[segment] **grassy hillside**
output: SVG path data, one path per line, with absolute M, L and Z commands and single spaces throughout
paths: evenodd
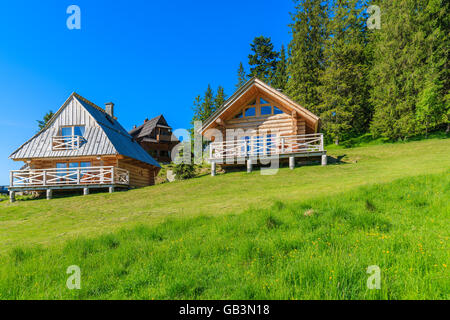
M 331 152 L 334 157 L 343 157 L 345 163 L 326 167 L 314 166 L 297 168 L 293 172 L 284 168 L 275 176 L 262 176 L 257 171 L 251 174 L 235 173 L 161 185 L 124 193 L 104 194 L 48 200 L 20 201 L 14 204 L 0 203 L 0 256 L 3 262 L 0 267 L 0 298 L 299 298 L 448 298 L 449 228 L 450 145 L 449 140 L 436 140 L 338 150 Z M 79 265 L 82 270 L 82 290 L 70 291 L 65 288 L 66 268 L 70 265 Z M 374 291 L 366 289 L 368 265 L 379 265 L 382 271 L 382 290 Z

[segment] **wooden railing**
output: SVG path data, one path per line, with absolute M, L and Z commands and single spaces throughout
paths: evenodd
M 10 187 L 25 187 L 48 186 L 71 186 L 99 184 L 112 185 L 129 185 L 129 171 L 120 168 L 108 166 L 109 167 L 101 167 L 71 168 L 33 169 L 35 170 L 16 170 L 10 172 Z
M 81 147 L 86 141 L 84 137 L 82 136 L 76 135 L 72 135 L 74 136 L 56 136 L 52 137 L 52 150 L 55 151 L 71 150 L 75 150 Z
M 320 152 L 324 150 L 323 134 L 318 133 L 316 134 L 282 136 L 261 136 L 243 137 L 237 140 L 218 142 L 214 142 L 210 144 L 210 159 L 237 158 L 242 158 L 260 156 L 280 155 L 282 154 L 301 153 Z

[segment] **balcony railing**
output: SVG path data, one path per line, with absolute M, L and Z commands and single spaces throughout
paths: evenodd
M 75 150 L 79 148 L 84 144 L 86 143 L 86 139 L 82 136 L 76 135 L 72 135 L 74 136 L 56 136 L 52 137 L 52 150 L 54 151 Z
M 256 157 L 300 153 L 323 152 L 324 148 L 323 134 L 319 133 L 316 134 L 282 136 L 254 136 L 247 139 L 243 138 L 236 140 L 220 142 L 213 142 L 210 146 L 210 159 L 238 158 Z
M 96 185 L 129 185 L 129 171 L 120 168 L 108 166 L 109 167 L 104 166 L 100 167 L 66 168 L 39 169 L 27 170 L 16 170 L 10 172 L 10 187 L 29 187 L 52 186 L 69 186 Z

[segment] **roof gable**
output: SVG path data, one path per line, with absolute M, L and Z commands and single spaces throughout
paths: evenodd
M 142 138 L 151 136 L 158 125 L 164 126 L 170 128 L 170 127 L 162 114 L 149 120 L 145 122 L 140 126 L 131 130 L 129 133 L 135 138 Z
M 279 104 L 281 108 L 288 110 L 294 110 L 297 112 L 308 122 L 315 128 L 318 128 L 320 118 L 308 110 L 304 108 L 284 94 L 263 82 L 255 77 L 253 77 L 242 86 L 219 108 L 205 121 L 202 127 L 197 131 L 203 135 L 207 129 L 214 127 L 217 120 L 222 117 L 228 117 L 236 112 L 240 108 L 251 101 L 258 93 L 270 100 Z
M 88 156 L 97 155 L 122 155 L 159 167 L 158 162 L 151 157 L 128 133 L 115 118 L 110 117 L 104 110 L 76 93 L 72 93 L 71 95 L 48 122 L 46 126 L 28 141 L 11 154 L 10 158 L 16 160 L 35 158 L 60 157 Z M 67 150 L 53 151 L 51 145 L 53 136 L 57 136 L 60 127 L 65 125 L 84 125 L 86 129 L 84 135 L 87 143 L 75 150 Z

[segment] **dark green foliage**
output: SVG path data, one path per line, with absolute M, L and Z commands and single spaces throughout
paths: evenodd
M 252 53 L 248 56 L 250 69 L 249 77 L 256 77 L 265 82 L 271 84 L 272 81 L 277 68 L 278 60 L 279 53 L 275 51 L 272 43 L 270 38 L 262 36 L 254 38 L 253 42 L 250 44 Z
M 216 95 L 209 84 L 203 97 L 199 95 L 195 98 L 193 108 L 194 114 L 191 123 L 192 125 L 196 121 L 204 121 L 208 118 L 224 103 L 226 99 L 226 95 L 222 86 L 218 86 L 217 93 Z
M 214 98 L 214 109 L 216 110 L 222 106 L 222 105 L 226 100 L 226 95 L 222 86 L 219 86 L 217 90 L 217 93 Z
M 274 88 L 283 90 L 284 91 L 286 88 L 288 80 L 287 65 L 287 58 L 286 51 L 284 45 L 282 45 L 281 50 L 279 56 L 279 60 L 277 64 L 276 70 L 271 84 Z
M 189 164 L 182 163 L 174 165 L 173 170 L 177 180 L 184 180 L 194 178 L 196 175 L 196 169 L 194 164 Z
M 360 0 L 338 0 L 333 3 L 332 12 L 328 27 L 329 36 L 325 43 L 324 53 L 326 68 L 319 78 L 320 84 L 318 91 L 322 100 L 318 107 L 322 121 L 324 131 L 338 144 L 340 140 L 344 140 L 350 136 L 364 132 L 369 124 L 370 114 L 370 108 L 368 102 L 368 93 L 366 76 L 368 71 L 368 64 L 365 47 L 366 39 L 366 16 L 361 12 L 365 9 Z
M 39 131 L 43 129 L 51 118 L 52 118 L 54 114 L 51 110 L 45 114 L 43 118 L 43 120 L 37 120 L 39 129 Z
M 392 139 L 401 139 L 409 137 L 415 134 L 427 132 L 430 128 L 448 121 L 448 98 L 448 63 L 448 49 L 449 45 L 448 26 L 448 20 L 449 2 L 442 0 L 430 0 L 426 1 L 412 0 L 400 0 L 396 1 L 384 0 L 379 4 L 382 9 L 382 20 L 381 30 L 375 30 L 372 36 L 374 61 L 370 76 L 371 84 L 371 100 L 374 107 L 374 116 L 371 126 L 371 131 L 377 136 L 383 136 Z
M 314 113 L 319 114 L 318 107 L 321 101 L 318 89 L 320 83 L 319 78 L 324 69 L 324 46 L 327 35 L 326 27 L 327 17 L 327 9 L 325 4 L 320 0 L 296 0 L 296 11 L 292 14 L 293 22 L 291 25 L 293 38 L 289 45 L 290 54 L 288 67 L 289 77 L 287 85 L 287 91 L 288 95 L 303 106 Z
M 236 85 L 236 89 L 239 89 L 247 80 L 247 76 L 243 65 L 242 62 L 240 62 L 238 70 L 238 81 Z

